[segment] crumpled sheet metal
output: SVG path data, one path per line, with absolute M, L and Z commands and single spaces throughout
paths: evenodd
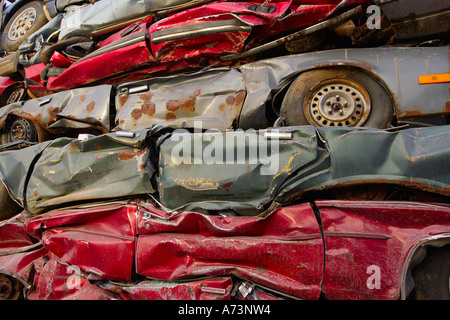
M 413 288 L 411 275 L 405 267 L 409 262 L 414 248 L 425 239 L 441 236 L 449 242 L 450 214 L 450 208 L 448 203 L 440 204 L 417 202 L 393 201 L 340 201 L 321 200 L 314 202 L 321 216 L 326 252 L 325 272 L 322 290 L 324 299 L 338 299 L 353 300 L 357 299 L 370 300 L 405 299 Z M 368 271 L 368 266 L 377 266 L 381 271 L 380 287 L 376 289 L 367 285 L 369 276 Z
M 168 208 L 182 211 L 223 210 L 231 209 L 241 214 L 261 214 L 272 202 L 284 203 L 301 196 L 305 192 L 349 185 L 369 183 L 381 183 L 401 185 L 438 193 L 446 196 L 450 196 L 450 126 L 410 129 L 395 132 L 366 128 L 317 128 L 305 126 L 279 128 L 280 132 L 293 132 L 293 140 L 279 140 L 279 152 L 271 156 L 272 163 L 279 164 L 275 171 L 262 175 L 262 159 L 251 162 L 252 158 L 247 158 L 241 163 L 226 164 L 208 163 L 202 159 L 212 144 L 202 138 L 206 135 L 192 134 L 185 135 L 185 139 L 174 139 L 175 134 L 161 143 L 159 167 L 160 171 L 158 189 L 161 203 Z M 192 160 L 181 162 L 175 157 L 184 147 L 191 151 Z M 247 131 L 214 134 L 220 136 L 233 134 L 243 138 Z M 225 143 L 218 147 L 225 156 L 229 151 Z M 235 150 L 232 143 L 231 151 Z
M 418 81 L 418 75 L 440 74 L 448 69 L 449 46 L 440 47 L 419 47 L 413 48 L 407 47 L 401 48 L 391 47 L 326 50 L 262 60 L 240 66 L 238 70 L 243 73 L 246 86 L 246 97 L 239 122 L 240 128 L 267 128 L 267 121 L 265 114 L 266 104 L 276 91 L 280 91 L 301 73 L 307 70 L 319 68 L 342 67 L 355 67 L 366 71 L 379 79 L 390 90 L 395 106 L 394 114 L 401 118 L 407 118 L 413 116 L 441 114 L 448 113 L 449 96 L 448 91 L 448 83 L 428 85 L 420 85 Z M 271 107 L 277 109 L 277 105 Z
M 231 127 L 240 114 L 245 95 L 245 86 L 241 73 L 234 69 L 218 69 L 204 72 L 165 78 L 158 78 L 142 81 L 129 83 L 118 86 L 116 98 L 116 115 L 115 120 L 118 130 L 134 130 L 144 128 L 149 128 L 155 125 L 178 127 L 194 127 L 195 120 L 201 120 L 204 129 L 216 128 L 220 130 L 225 130 Z M 136 93 L 132 93 L 138 88 L 143 88 Z
M 450 196 L 450 173 L 448 169 L 450 165 L 450 125 L 424 128 L 416 128 L 392 132 L 368 128 L 355 129 L 347 128 L 338 129 L 322 128 L 317 129 L 319 134 L 325 142 L 326 153 L 315 163 L 317 167 L 310 171 L 305 170 L 289 179 L 273 201 L 279 202 L 285 202 L 311 190 L 317 190 L 346 185 L 355 185 L 363 183 L 381 183 L 399 185 L 437 193 L 446 196 Z
M 31 235 L 42 240 L 44 247 L 67 263 L 78 266 L 84 271 L 93 273 L 108 279 L 120 281 L 131 281 L 135 251 L 135 241 L 137 236 L 136 227 L 136 206 L 128 206 L 124 203 L 113 202 L 97 206 L 93 205 L 68 209 L 61 211 L 53 211 L 26 221 L 25 226 L 26 231 Z
M 160 145 L 159 176 L 158 187 L 161 203 L 168 208 L 178 210 L 191 210 L 200 208 L 209 209 L 233 209 L 240 213 L 245 215 L 248 209 L 253 215 L 255 210 L 261 210 L 269 204 L 287 178 L 317 159 L 318 153 L 318 148 L 316 132 L 313 126 L 299 128 L 293 127 L 278 128 L 280 132 L 292 134 L 292 140 L 280 140 L 272 143 L 264 137 L 265 130 L 241 130 L 226 132 L 213 132 L 201 134 L 193 134 L 175 133 Z M 223 152 L 220 158 L 209 160 L 205 157 L 213 152 L 207 150 L 212 147 Z M 260 156 L 265 153 L 268 155 L 267 160 Z M 238 162 L 239 155 L 244 157 Z M 237 160 L 228 160 L 231 156 Z
M 359 184 L 380 183 L 399 185 L 432 192 L 446 196 L 450 195 L 450 176 L 448 171 L 450 155 L 450 126 L 408 129 L 395 132 L 366 128 L 315 128 L 311 126 L 278 128 L 268 131 L 292 134 L 292 140 L 266 140 L 262 134 L 268 130 L 241 130 L 224 132 L 208 131 L 204 134 L 188 133 L 183 129 L 158 138 L 156 149 L 147 144 L 156 131 L 143 130 L 134 132 L 135 138 L 118 137 L 118 133 L 111 133 L 81 141 L 76 139 L 62 138 L 23 149 L 0 153 L 0 176 L 13 199 L 30 213 L 38 214 L 58 206 L 67 206 L 80 201 L 89 202 L 107 199 L 153 195 L 163 206 L 171 210 L 200 212 L 220 210 L 230 210 L 241 215 L 256 215 L 300 197 L 306 192 Z M 218 163 L 213 155 L 213 151 L 223 155 L 236 155 L 239 149 L 244 158 L 236 158 L 230 163 Z M 236 138 L 235 143 L 224 143 L 224 137 Z M 245 141 L 245 137 L 261 139 Z M 238 141 L 244 141 L 242 148 Z
M 261 287 L 272 293 L 291 298 L 316 299 L 320 296 L 329 299 L 398 299 L 407 297 L 405 262 L 413 249 L 425 239 L 435 239 L 449 236 L 450 214 L 449 205 L 398 201 L 341 201 L 319 200 L 314 203 L 315 210 L 307 203 L 281 208 L 264 217 L 235 217 L 209 216 L 192 212 L 168 213 L 146 202 L 110 202 L 55 211 L 32 217 L 22 214 L 0 225 L 2 248 L 0 254 L 10 245 L 11 249 L 24 249 L 32 242 L 42 240 L 42 245 L 27 251 L 0 255 L 0 272 L 18 278 L 25 285 L 26 299 L 56 299 L 228 299 L 241 280 Z M 367 268 L 372 265 L 380 267 L 383 273 L 380 289 L 374 290 L 367 286 Z M 122 243 L 133 238 L 136 244 L 126 259 L 120 254 L 123 249 Z M 104 252 L 93 254 L 85 249 L 100 246 Z M 117 245 L 102 241 L 106 235 Z M 21 247 L 16 246 L 21 242 L 8 240 L 23 239 Z M 47 237 L 51 233 L 57 242 Z
M 4 125 L 6 119 L 9 114 L 28 119 L 34 122 L 50 131 L 63 130 L 68 127 L 77 128 L 95 128 L 105 133 L 110 130 L 110 103 L 111 85 L 102 85 L 100 86 L 70 90 L 30 100 L 20 103 L 15 103 L 7 106 L 1 109 L 0 118 L 0 124 Z
M 308 299 L 317 299 L 320 293 L 323 265 L 323 250 L 320 229 L 313 211 L 309 203 L 276 210 L 266 217 L 231 217 L 211 216 L 190 212 L 184 212 L 169 219 L 154 218 L 159 212 L 149 208 L 138 212 L 138 228 L 139 236 L 136 247 L 136 272 L 151 278 L 166 280 L 179 280 L 213 275 L 218 276 L 229 274 L 296 297 Z
M 75 36 L 80 36 L 91 37 L 91 33 L 96 30 L 114 23 L 120 22 L 145 15 L 151 8 L 152 1 L 146 0 L 103 0 L 84 6 L 80 6 L 74 7 L 62 18 L 59 36 L 59 40 L 66 39 Z
M 115 202 L 53 211 L 28 219 L 24 229 L 31 235 L 42 240 L 43 246 L 57 259 L 78 267 L 84 272 L 94 274 L 104 279 L 129 283 L 135 273 L 156 281 L 151 283 L 141 283 L 131 288 L 107 285 L 103 288 L 131 296 L 147 292 L 144 296 L 153 297 L 160 295 L 190 299 L 197 298 L 229 298 L 231 275 L 276 291 L 302 298 L 318 299 L 322 278 L 324 253 L 320 229 L 311 206 L 306 204 L 280 209 L 266 217 L 231 217 L 209 216 L 192 212 L 184 212 L 168 218 L 162 218 L 160 210 L 147 203 L 135 203 Z M 208 284 L 197 279 L 225 277 L 216 284 L 212 281 Z M 212 290 L 201 290 L 205 285 Z
M 24 228 L 24 219 L 20 219 L 20 214 L 8 220 L 0 222 L 0 274 L 4 274 L 12 277 L 16 279 L 28 290 L 32 287 L 34 273 L 39 271 L 42 267 L 46 260 L 48 255 L 48 251 L 42 247 L 38 240 L 29 235 Z
M 35 214 L 39 213 L 55 206 L 92 199 L 96 200 L 134 195 L 153 193 L 153 188 L 148 177 L 146 166 L 148 151 L 143 144 L 146 140 L 146 131 L 135 131 L 135 138 L 123 138 L 114 133 L 98 136 L 84 141 L 68 138 L 61 138 L 28 148 L 7 153 L 0 153 L 0 170 L 3 182 L 7 185 L 9 192 L 17 202 L 29 212 Z M 11 161 L 15 161 L 17 165 L 12 165 Z

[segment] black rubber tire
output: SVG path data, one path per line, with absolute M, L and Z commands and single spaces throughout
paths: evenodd
M 371 107 L 366 119 L 354 125 L 342 123 L 338 125 L 347 126 L 359 126 L 379 128 L 387 128 L 392 121 L 394 113 L 394 105 L 389 92 L 374 78 L 365 72 L 355 68 L 348 68 L 334 67 L 325 69 L 318 69 L 307 71 L 299 75 L 290 86 L 282 102 L 280 110 L 280 116 L 284 119 L 287 126 L 309 125 L 322 126 L 327 126 L 320 123 L 314 122 L 311 115 L 308 114 L 309 95 L 323 83 L 337 81 L 348 81 L 354 83 L 363 88 L 370 98 Z
M 14 14 L 6 25 L 3 31 L 2 42 L 2 46 L 4 50 L 10 52 L 17 51 L 20 45 L 24 41 L 32 34 L 46 24 L 48 20 L 45 15 L 44 10 L 44 1 L 33 1 L 26 4 L 22 7 Z M 32 8 L 36 9 L 36 16 L 34 21 L 30 28 L 26 31 L 24 35 L 16 39 L 10 39 L 8 36 L 10 30 L 13 26 L 15 20 L 26 10 Z
M 424 261 L 414 268 L 412 271 L 413 278 L 415 283 L 415 287 L 410 297 L 415 300 L 450 300 L 450 286 L 449 282 L 450 272 L 450 245 L 446 245 L 445 247 L 440 248 L 429 246 L 427 249 L 427 254 Z
M 17 203 L 12 200 L 6 188 L 2 182 L 0 180 L 0 207 L 1 205 L 0 212 L 0 221 L 8 219 L 19 213 L 23 210 Z

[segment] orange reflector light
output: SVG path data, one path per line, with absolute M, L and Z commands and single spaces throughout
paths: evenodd
M 447 74 L 443 74 L 425 75 L 419 76 L 419 83 L 422 84 L 426 84 L 441 83 L 450 82 L 450 73 L 445 73 Z

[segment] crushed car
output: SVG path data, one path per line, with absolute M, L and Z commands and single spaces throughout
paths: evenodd
M 334 48 L 371 47 L 389 44 L 411 39 L 419 39 L 415 44 L 407 43 L 408 47 L 426 42 L 424 37 L 436 37 L 438 45 L 446 45 L 445 37 L 441 36 L 450 30 L 448 23 L 449 8 L 439 1 L 416 14 L 421 24 L 434 26 L 418 28 L 415 33 L 405 34 L 397 30 L 407 22 L 401 20 L 412 15 L 411 6 L 400 15 L 392 14 L 391 4 L 375 2 L 382 10 L 386 5 L 388 14 L 376 12 L 378 21 L 373 24 L 367 10 L 374 2 L 365 0 L 319 2 L 315 4 L 298 2 L 203 2 L 190 1 L 176 5 L 170 1 L 147 11 L 148 16 L 136 22 L 128 20 L 129 26 L 106 37 L 108 22 L 124 18 L 104 13 L 95 6 L 117 6 L 114 0 L 102 0 L 70 13 L 78 12 L 78 18 L 64 17 L 60 23 L 49 23 L 43 28 L 51 28 L 50 35 L 58 34 L 62 37 L 54 45 L 40 49 L 40 53 L 33 56 L 32 66 L 21 58 L 19 51 L 2 59 L 3 75 L 13 74 L 20 78 L 21 68 L 17 66 L 20 60 L 25 68 L 22 73 L 23 81 L 12 86 L 9 77 L 4 78 L 2 101 L 11 102 L 44 95 L 50 92 L 70 89 L 89 84 L 109 84 L 183 72 L 211 66 L 235 65 L 254 60 L 293 53 L 297 53 Z M 135 17 L 142 9 L 131 10 L 145 1 L 129 1 L 128 10 L 120 10 L 126 16 Z M 92 18 L 96 21 L 90 23 L 83 20 Z M 404 5 L 403 1 L 397 1 L 397 5 Z M 392 15 L 393 26 L 388 18 Z M 102 24 L 99 20 L 106 19 Z
M 449 126 L 408 129 L 393 132 L 370 128 L 317 128 L 313 126 L 300 127 L 287 127 L 258 130 L 253 129 L 230 131 L 207 130 L 192 133 L 185 129 L 158 127 L 151 130 L 116 132 L 93 137 L 68 138 L 64 137 L 31 146 L 23 149 L 0 152 L 0 176 L 4 186 L 2 192 L 7 192 L 19 206 L 34 215 L 75 202 L 101 200 L 139 196 L 150 197 L 169 210 L 186 211 L 224 210 L 242 215 L 256 215 L 299 198 L 306 197 L 309 193 L 354 186 L 369 185 L 382 188 L 368 189 L 365 196 L 380 199 L 390 196 L 391 190 L 383 190 L 384 186 L 399 186 L 430 193 L 445 198 L 449 196 Z
M 378 299 L 449 299 L 448 285 L 450 226 L 449 126 L 443 126 L 392 131 L 368 128 L 319 128 L 308 126 L 230 132 L 210 131 L 192 133 L 186 130 L 169 128 L 111 133 L 96 137 L 60 138 L 23 149 L 0 153 L 2 182 L 22 211 L 1 222 L 0 273 L 4 298 L 49 299 Z
M 79 133 L 100 134 L 110 132 L 145 129 L 160 125 L 178 128 L 193 128 L 195 121 L 201 121 L 203 129 L 261 129 L 273 126 L 314 125 L 320 127 L 368 127 L 383 128 L 406 125 L 447 125 L 449 110 L 448 82 L 439 78 L 448 68 L 448 46 L 408 48 L 401 47 L 342 49 L 321 51 L 262 60 L 237 67 L 212 68 L 198 72 L 122 83 L 115 85 L 100 85 L 63 91 L 42 97 L 10 104 L 0 109 L 0 126 L 2 130 L 2 150 L 19 144 L 41 142 L 59 136 L 77 137 Z M 438 80 L 429 80 L 435 76 Z

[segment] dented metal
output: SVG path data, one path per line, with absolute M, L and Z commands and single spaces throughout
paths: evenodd
M 356 185 L 379 184 L 402 186 L 443 196 L 450 197 L 450 177 L 448 173 L 449 145 L 449 126 L 444 126 L 401 130 L 396 132 L 367 128 L 316 128 L 312 126 L 275 128 L 264 130 L 242 130 L 223 132 L 212 130 L 191 133 L 184 129 L 165 134 L 164 128 L 136 131 L 133 138 L 114 133 L 107 134 L 81 141 L 77 139 L 62 138 L 23 149 L 0 153 L 0 177 L 14 200 L 30 213 L 38 214 L 55 207 L 66 206 L 74 203 L 96 201 L 104 199 L 143 197 L 155 200 L 168 210 L 206 212 L 220 210 L 240 215 L 258 215 L 295 200 L 300 199 L 309 192 Z M 293 139 L 268 139 L 264 136 L 267 131 L 291 135 Z

